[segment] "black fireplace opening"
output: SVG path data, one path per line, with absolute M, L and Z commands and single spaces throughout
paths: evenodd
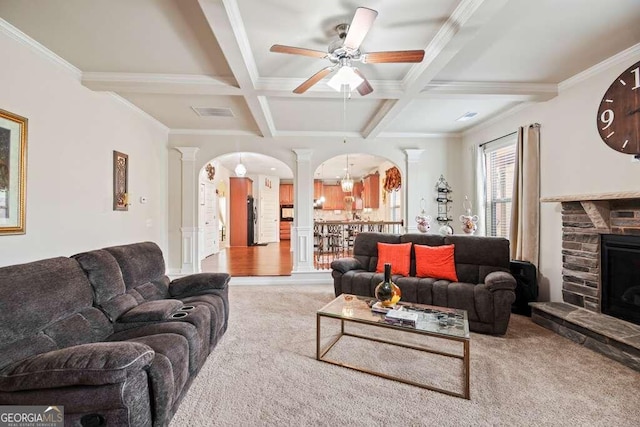
M 602 291 L 601 312 L 640 325 L 640 236 L 622 235 L 602 235 L 601 243 L 602 247 L 601 254 L 601 277 Z

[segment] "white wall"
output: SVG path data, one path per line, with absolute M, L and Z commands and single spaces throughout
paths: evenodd
M 640 191 L 640 163 L 631 163 L 631 156 L 615 152 L 600 139 L 596 125 L 597 111 L 603 95 L 614 79 L 630 66 L 640 59 L 640 49 L 636 48 L 606 62 L 614 64 L 604 69 L 594 68 L 595 74 L 585 73 L 589 77 L 572 85 L 559 85 L 562 89 L 558 96 L 548 102 L 532 105 L 481 129 L 471 131 L 464 135 L 464 189 L 473 195 L 472 157 L 471 152 L 473 146 L 515 131 L 518 127 L 537 122 L 541 124 L 541 197 L 621 191 Z M 560 203 L 541 203 L 541 252 L 539 269 L 542 277 L 540 300 L 562 301 L 561 208 Z
M 114 245 L 149 240 L 158 243 L 167 255 L 167 129 L 126 105 L 110 94 L 93 92 L 80 85 L 77 75 L 51 61 L 25 44 L 9 37 L 0 29 L 0 49 L 3 59 L 0 69 L 0 108 L 28 118 L 28 150 L 26 220 L 26 235 L 0 236 L 0 265 L 8 265 L 57 256 L 67 256 L 83 251 Z M 112 153 L 114 149 L 129 155 L 129 182 L 131 206 L 127 212 L 112 210 Z M 139 204 L 139 196 L 147 196 L 147 204 Z
M 419 201 L 423 196 L 428 202 L 428 214 L 436 217 L 435 185 L 440 174 L 444 174 L 454 188 L 461 182 L 459 165 L 462 161 L 460 138 L 381 138 L 370 140 L 350 138 L 345 145 L 341 139 L 334 138 L 290 137 L 270 138 L 234 136 L 170 135 L 169 146 L 186 146 L 199 147 L 196 164 L 199 169 L 210 160 L 224 154 L 238 152 L 253 152 L 267 155 L 283 161 L 292 171 L 297 171 L 294 148 L 301 148 L 313 150 L 311 167 L 314 171 L 325 161 L 338 155 L 349 153 L 367 153 L 387 159 L 399 168 L 403 177 L 406 177 L 407 160 L 403 149 L 408 148 L 424 149 L 419 167 L 418 182 L 402 184 L 406 196 Z M 180 265 L 181 242 L 180 235 L 180 207 L 181 199 L 180 188 L 181 170 L 180 153 L 175 150 L 169 150 L 169 235 L 170 267 L 177 269 Z M 462 206 L 454 206 L 454 218 L 462 213 Z M 411 222 L 419 212 L 408 212 L 405 214 Z M 406 198 L 401 202 L 406 206 Z

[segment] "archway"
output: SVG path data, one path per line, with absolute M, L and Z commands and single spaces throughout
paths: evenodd
M 328 269 L 332 260 L 337 258 L 351 255 L 355 238 L 360 232 L 369 231 L 375 232 L 398 233 L 403 231 L 403 216 L 404 208 L 400 171 L 394 163 L 385 158 L 365 153 L 349 153 L 328 158 L 318 166 L 314 174 L 314 264 L 317 270 Z
M 198 175 L 198 223 L 201 237 L 200 242 L 201 251 L 202 271 L 227 270 L 231 267 L 235 274 L 241 276 L 250 275 L 261 276 L 291 274 L 291 254 L 284 253 L 284 265 L 276 269 L 263 259 L 271 254 L 277 258 L 281 253 L 280 242 L 290 253 L 290 224 L 282 215 L 281 205 L 293 205 L 293 172 L 284 162 L 266 155 L 252 152 L 239 152 L 225 154 L 212 159 L 201 168 Z M 243 253 L 238 256 L 244 263 L 244 271 L 230 265 L 236 258 L 229 256 L 233 252 Z M 287 199 L 283 201 L 283 194 L 288 195 Z M 211 256 L 220 258 L 215 261 Z M 293 210 L 286 212 L 292 214 Z M 283 188 L 288 190 L 283 193 Z

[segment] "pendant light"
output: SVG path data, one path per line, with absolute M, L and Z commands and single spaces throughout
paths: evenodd
M 247 171 L 246 167 L 243 165 L 242 160 L 242 154 L 240 154 L 240 157 L 238 165 L 234 169 L 236 176 L 240 177 L 244 177 L 246 175 Z
M 347 153 L 347 165 L 345 177 L 341 180 L 341 187 L 343 192 L 349 193 L 353 191 L 354 182 L 349 173 L 349 158 Z

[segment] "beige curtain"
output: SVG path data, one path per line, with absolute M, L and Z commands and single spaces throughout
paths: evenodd
M 539 164 L 540 124 L 534 124 L 527 127 L 520 127 L 518 131 L 518 139 L 516 149 L 516 155 L 510 229 L 510 247 L 512 259 L 528 261 L 538 267 L 539 253 L 539 229 L 540 169 Z

